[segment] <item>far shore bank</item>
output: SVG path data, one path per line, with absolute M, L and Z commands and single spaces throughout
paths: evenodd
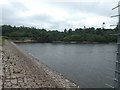
M 11 40 L 15 43 L 56 43 L 60 44 L 58 43 L 67 44 L 116 44 L 116 42 L 93 42 L 83 41 L 79 42 L 73 41 L 66 41 L 68 42 L 64 41 L 59 41 L 45 42 L 40 42 L 33 40 L 23 40 L 25 41 L 19 40 Z

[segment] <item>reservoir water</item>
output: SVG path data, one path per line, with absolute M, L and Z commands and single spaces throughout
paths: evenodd
M 114 44 L 63 44 L 45 43 L 17 43 L 18 46 L 23 49 L 32 54 L 36 57 L 38 58 L 52 69 L 55 70 L 76 83 L 81 87 L 84 88 L 111 88 L 108 86 L 113 86 L 114 84 L 114 72 L 115 66 L 116 54 L 117 46 Z

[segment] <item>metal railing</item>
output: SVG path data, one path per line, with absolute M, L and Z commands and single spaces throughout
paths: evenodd
M 115 73 L 114 86 L 115 90 L 120 90 L 120 0 L 118 3 L 118 6 L 114 7 L 112 10 L 116 9 L 117 7 L 118 9 L 118 15 L 110 16 L 113 17 L 118 17 L 118 25 L 116 25 L 118 29 L 117 40 L 117 56 L 116 60 Z

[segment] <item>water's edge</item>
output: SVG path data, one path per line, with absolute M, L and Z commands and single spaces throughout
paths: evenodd
M 22 50 L 14 43 L 9 41 L 7 41 L 3 47 L 3 51 L 4 73 L 3 86 L 6 88 L 10 87 L 14 88 L 19 87 L 17 88 L 22 88 L 26 87 L 27 88 L 32 87 L 36 88 L 47 87 L 47 88 L 52 87 L 57 88 L 55 87 L 62 88 L 78 88 L 78 85 L 77 85 L 64 77 L 55 71 L 52 70 L 46 65 L 36 58 Z M 21 80 L 20 83 L 18 78 L 22 78 L 26 80 L 25 82 L 23 79 L 23 83 Z M 11 76 L 7 75 L 10 73 Z

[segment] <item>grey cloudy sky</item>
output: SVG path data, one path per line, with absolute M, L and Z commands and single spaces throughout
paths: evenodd
M 0 0 L 0 8 L 2 8 L 2 10 L 0 12 L 0 23 L 3 24 L 7 24 L 19 26 L 27 26 L 40 28 L 44 28 L 50 30 L 64 30 L 64 28 L 68 28 L 66 29 L 73 28 L 71 29 L 79 28 L 83 28 L 84 26 L 89 27 L 101 27 L 103 22 L 107 23 L 105 25 L 106 28 L 109 28 L 110 24 L 116 24 L 117 22 L 117 18 L 112 18 L 109 16 L 117 14 L 117 10 L 112 11 L 112 8 L 117 5 L 119 0 Z

